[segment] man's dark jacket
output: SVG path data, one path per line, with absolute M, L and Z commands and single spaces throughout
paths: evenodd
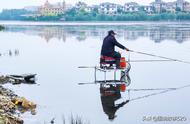
M 101 55 L 108 56 L 112 57 L 115 51 L 115 46 L 117 46 L 122 49 L 123 49 L 127 48 L 118 42 L 117 41 L 114 36 L 110 35 L 109 35 L 104 38 L 102 47 L 101 51 Z

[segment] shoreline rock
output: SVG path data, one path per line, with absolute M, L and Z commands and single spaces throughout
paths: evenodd
M 35 110 L 36 108 L 36 104 L 32 103 L 34 102 L 29 101 L 23 97 L 21 97 L 17 95 L 11 90 L 5 88 L 1 85 L 0 86 L 0 124 L 22 124 L 25 122 L 18 116 L 21 114 L 27 111 L 30 111 L 32 115 L 36 114 Z M 0 81 L 0 84 L 4 82 L 2 82 Z

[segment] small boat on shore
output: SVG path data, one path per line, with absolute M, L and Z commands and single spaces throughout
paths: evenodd
M 31 83 L 31 84 L 35 83 L 35 76 L 38 74 L 23 74 L 21 75 L 8 75 L 5 77 L 9 78 L 10 81 L 13 82 L 11 81 L 16 82 L 13 84 L 20 84 L 21 82 L 26 83 Z

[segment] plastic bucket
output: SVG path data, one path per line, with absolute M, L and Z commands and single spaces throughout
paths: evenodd
M 122 68 L 126 68 L 126 61 L 124 57 L 121 57 L 120 62 L 120 67 Z
M 125 92 L 126 90 L 126 85 L 125 84 L 121 84 L 120 86 L 120 90 L 121 92 Z

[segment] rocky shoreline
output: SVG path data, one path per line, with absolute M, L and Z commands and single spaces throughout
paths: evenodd
M 21 97 L 17 95 L 11 90 L 7 89 L 8 88 L 3 87 L 3 84 L 7 83 L 7 81 L 8 79 L 4 77 L 0 77 L 0 124 L 22 124 L 24 123 L 23 119 L 19 117 L 20 115 L 21 114 L 27 111 L 30 111 L 32 115 L 36 114 L 35 108 L 36 110 L 36 104 L 32 103 L 34 102 L 29 101 L 23 97 Z

